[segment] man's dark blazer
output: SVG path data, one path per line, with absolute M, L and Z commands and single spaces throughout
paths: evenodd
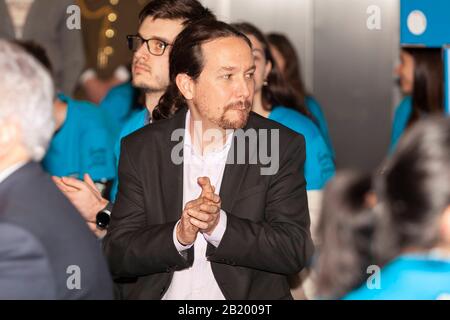
M 31 162 L 19 169 L 0 183 L 0 299 L 113 299 L 111 277 L 99 243 L 77 211 L 57 188 L 49 176 L 43 172 L 39 164 Z
M 226 299 L 292 299 L 286 275 L 298 273 L 308 262 L 314 250 L 310 235 L 310 223 L 303 171 L 305 156 L 304 138 L 283 126 L 251 112 L 245 129 L 279 129 L 279 171 L 274 175 L 261 175 L 262 164 L 226 164 L 220 192 L 222 208 L 227 214 L 227 227 L 220 244 L 217 248 L 209 244 L 206 253 L 216 280 Z M 127 287 L 123 294 L 125 299 L 161 299 L 169 286 L 174 271 L 190 267 L 194 258 L 193 247 L 187 251 L 187 260 L 178 252 L 173 242 L 173 230 L 182 213 L 183 187 L 183 164 L 175 164 L 171 159 L 172 152 L 180 142 L 171 140 L 172 133 L 177 129 L 185 129 L 186 110 L 181 110 L 171 119 L 154 123 L 139 130 L 123 139 L 119 167 L 119 185 L 118 196 L 112 214 L 111 224 L 103 243 L 113 277 L 137 277 L 136 283 Z M 231 148 L 236 156 L 236 133 Z M 245 146 L 250 150 L 248 139 Z

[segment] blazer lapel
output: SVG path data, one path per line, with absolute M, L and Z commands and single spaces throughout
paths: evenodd
M 249 139 L 245 139 L 245 150 L 238 150 L 238 146 L 237 141 L 238 137 L 235 132 L 233 137 L 233 141 L 230 150 L 224 172 L 220 191 L 220 195 L 222 202 L 222 209 L 226 212 L 231 212 L 233 208 L 236 197 L 239 193 L 242 183 L 246 177 L 249 166 L 249 159 L 255 159 L 255 152 L 257 152 L 257 148 L 250 147 Z M 241 164 L 237 162 L 237 155 L 245 151 L 245 163 Z M 251 120 L 252 115 L 250 114 L 247 125 L 242 129 L 244 133 L 250 128 L 249 124 Z
M 185 120 L 186 118 L 187 110 L 183 109 L 173 116 L 173 121 L 167 122 L 168 125 L 166 138 L 162 142 L 164 151 L 163 166 L 167 167 L 166 178 L 163 184 L 163 194 L 172 196 L 169 197 L 171 203 L 168 204 L 170 208 L 168 211 L 168 221 L 175 221 L 179 219 L 183 208 L 183 162 L 179 163 L 175 163 L 172 158 L 172 154 L 173 150 L 177 150 L 177 146 L 184 141 Z M 172 140 L 172 133 L 179 129 L 180 135 L 173 137 L 179 140 Z M 183 155 L 183 148 L 177 155 Z
M 222 209 L 226 212 L 231 212 L 234 204 L 235 198 L 246 175 L 248 167 L 247 165 L 241 165 L 227 164 L 225 167 L 220 193 L 220 195 L 222 202 Z

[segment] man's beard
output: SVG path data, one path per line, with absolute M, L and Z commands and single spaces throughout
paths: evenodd
M 133 87 L 142 90 L 145 94 L 149 93 L 164 92 L 166 89 L 168 84 L 164 84 L 160 83 L 163 82 L 161 78 L 152 73 L 151 68 L 144 65 L 140 65 L 141 67 L 146 69 L 148 73 L 136 75 L 132 72 L 132 83 Z M 134 70 L 135 66 L 133 63 L 132 70 Z
M 228 105 L 224 108 L 224 111 L 217 124 L 224 129 L 238 129 L 242 128 L 246 125 L 252 105 L 248 100 L 244 102 L 233 103 Z M 240 113 L 239 119 L 233 120 L 227 119 L 226 115 L 229 110 Z M 236 108 L 240 108 L 244 107 L 246 108 L 243 110 L 235 110 Z
M 133 79 L 132 83 L 133 87 L 134 87 L 141 90 L 145 93 L 148 94 L 146 93 L 164 92 L 166 89 L 166 87 L 160 86 L 152 85 L 143 81 L 137 81 Z

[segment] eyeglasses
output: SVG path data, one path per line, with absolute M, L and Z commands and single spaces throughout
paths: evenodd
M 144 43 L 146 43 L 148 51 L 153 55 L 158 56 L 160 56 L 164 54 L 166 48 L 171 45 L 157 38 L 144 39 L 139 35 L 128 35 L 127 37 L 128 45 L 129 49 L 134 52 L 140 49 Z

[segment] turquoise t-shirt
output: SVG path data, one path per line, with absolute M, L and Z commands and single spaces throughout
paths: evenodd
M 308 96 L 305 98 L 305 102 L 306 106 L 311 113 L 317 121 L 318 123 L 319 129 L 325 142 L 327 145 L 333 157 L 334 159 L 335 157 L 335 153 L 334 149 L 332 145 L 331 139 L 329 135 L 328 126 L 325 117 L 319 104 L 312 96 Z
M 304 167 L 304 173 L 307 184 L 306 186 L 307 190 L 319 190 L 323 188 L 328 180 L 334 176 L 335 172 L 335 167 L 333 157 L 318 128 L 311 119 L 292 109 L 282 106 L 278 106 L 273 108 L 273 109 L 268 118 L 275 121 L 304 136 L 306 145 L 306 159 Z
M 125 124 L 116 142 L 114 147 L 115 165 L 116 171 L 118 168 L 120 156 L 121 142 L 122 138 L 123 138 L 137 130 L 143 127 L 149 123 L 150 115 L 147 109 L 143 108 L 142 110 L 134 112 Z M 110 198 L 113 203 L 117 195 L 118 187 L 118 176 L 117 171 L 115 177 L 111 191 Z
M 412 112 L 412 99 L 410 96 L 406 96 L 400 103 L 396 108 L 393 121 L 391 136 L 390 153 L 394 152 L 398 143 L 406 128 Z
M 450 258 L 445 258 L 431 255 L 420 255 L 404 255 L 397 258 L 381 269 L 380 276 L 380 289 L 369 289 L 366 284 L 344 297 L 345 300 L 425 300 L 450 299 Z
M 113 150 L 114 145 L 113 130 L 110 124 L 102 111 L 96 106 L 88 102 L 75 100 L 59 94 L 59 99 L 67 103 L 67 110 L 66 119 L 60 129 L 56 132 L 51 141 L 47 152 L 42 162 L 43 168 L 50 174 L 56 176 L 70 176 L 82 179 L 84 174 L 88 172 L 94 181 L 104 181 L 113 179 L 115 176 L 115 164 Z
M 101 102 L 99 106 L 110 118 L 113 123 L 118 129 L 118 134 L 129 118 L 133 113 L 133 106 L 135 91 L 138 89 L 133 88 L 131 82 L 127 82 L 112 88 Z

